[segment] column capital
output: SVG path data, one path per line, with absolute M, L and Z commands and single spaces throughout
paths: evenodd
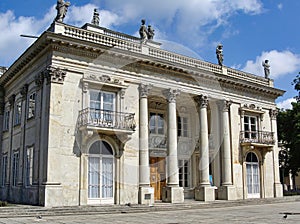
M 141 83 L 138 88 L 139 92 L 140 98 L 147 98 L 149 94 L 150 89 L 151 91 L 152 85 L 150 84 L 143 84 Z
M 23 101 L 25 99 L 26 99 L 27 94 L 28 90 L 28 84 L 25 84 L 20 90 L 20 92 L 22 96 Z
M 171 103 L 176 103 L 176 99 L 177 95 L 179 95 L 181 91 L 178 89 L 168 89 L 163 91 L 164 96 L 166 96 L 168 102 Z
M 66 71 L 61 69 L 57 67 L 51 66 L 51 65 L 47 67 L 43 72 L 44 77 L 47 79 L 47 84 L 53 83 L 62 84 L 64 83 L 64 80 L 66 76 Z
M 195 102 L 199 105 L 200 108 L 207 108 L 208 104 L 208 97 L 205 95 L 198 95 L 200 96 L 195 96 L 194 98 Z
M 276 120 L 276 118 L 278 114 L 278 110 L 276 109 L 270 109 L 269 111 L 270 117 L 272 120 Z
M 17 95 L 13 94 L 9 97 L 8 101 L 9 100 L 10 107 L 13 107 L 15 100 L 16 96 Z
M 219 109 L 224 112 L 228 112 L 231 105 L 232 105 L 232 101 L 230 100 L 222 100 L 218 102 Z
M 44 76 L 42 71 L 41 73 L 35 76 L 35 83 L 38 89 L 42 87 L 44 80 Z

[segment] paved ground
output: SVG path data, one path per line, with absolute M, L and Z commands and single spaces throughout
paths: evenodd
M 209 224 L 228 223 L 232 224 L 236 223 L 240 224 L 245 223 L 249 224 L 254 223 L 268 224 L 269 223 L 275 224 L 276 223 L 287 223 L 300 224 L 300 201 L 295 201 L 293 202 L 287 202 L 270 204 L 250 205 L 246 205 L 230 207 L 225 206 L 216 208 L 194 208 L 187 210 L 159 211 L 152 212 L 124 213 L 97 214 L 81 215 L 72 214 L 71 215 L 36 217 L 24 217 L 0 218 L 0 224 L 4 223 L 7 224 L 26 224 L 37 223 L 70 224 L 76 224 L 83 223 L 87 224 L 106 223 L 155 223 L 168 224 L 191 223 L 204 223 Z M 298 213 L 293 215 L 288 215 L 287 218 L 283 218 L 283 212 Z

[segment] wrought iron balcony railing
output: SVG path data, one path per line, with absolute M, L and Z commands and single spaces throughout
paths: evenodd
M 136 127 L 136 124 L 134 118 L 135 113 L 125 113 L 113 111 L 105 110 L 99 110 L 88 108 L 84 109 L 79 112 L 78 122 L 78 127 L 85 126 L 89 126 L 103 128 L 119 129 L 123 130 L 134 131 Z
M 274 134 L 273 132 L 261 131 L 241 131 L 240 134 L 240 142 L 243 143 L 253 143 L 266 144 L 270 145 L 271 144 L 275 144 Z

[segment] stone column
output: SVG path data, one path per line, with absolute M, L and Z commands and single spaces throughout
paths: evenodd
M 229 101 L 224 100 L 224 101 L 219 102 L 219 106 L 221 113 L 222 123 L 221 136 L 223 141 L 222 146 L 222 169 L 223 173 L 222 178 L 222 184 L 220 188 L 218 190 L 218 199 L 229 200 L 235 200 L 236 198 L 236 193 L 235 188 L 232 184 L 232 169 L 231 148 L 230 134 L 229 113 L 229 109 L 232 103 L 233 102 Z
M 277 123 L 276 119 L 278 112 L 276 109 L 271 109 L 269 115 L 270 113 L 271 125 L 271 129 L 274 134 L 274 138 L 273 155 L 273 160 L 274 178 L 274 196 L 277 197 L 282 197 L 283 195 L 283 190 L 282 186 L 280 182 L 279 165 L 279 160 L 278 155 L 279 153 L 277 135 Z
M 173 203 L 183 203 L 184 199 L 184 195 L 183 188 L 179 186 L 178 166 L 177 147 L 177 127 L 176 104 L 176 98 L 181 92 L 178 90 L 169 89 L 169 90 L 164 91 L 164 95 L 166 96 L 168 103 L 167 131 L 167 151 L 168 155 L 167 160 L 167 172 L 168 177 L 167 182 L 167 186 L 163 190 L 163 201 Z
M 149 85 L 140 84 L 139 89 L 139 93 L 140 97 L 139 102 L 139 204 L 154 204 L 154 189 L 150 185 L 150 177 L 149 156 L 149 143 L 148 136 L 149 138 L 148 115 L 148 99 L 147 99 L 149 91 L 152 87 Z
M 200 153 L 199 166 L 200 179 L 199 185 L 195 190 L 195 200 L 207 201 L 211 201 L 215 200 L 215 188 L 210 185 L 209 176 L 209 138 L 208 134 L 207 111 L 208 101 L 207 96 L 202 95 L 195 98 L 196 102 L 199 104 L 200 122 L 200 142 L 199 149 Z

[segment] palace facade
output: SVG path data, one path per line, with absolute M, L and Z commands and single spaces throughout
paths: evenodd
M 152 40 L 144 40 L 100 27 L 94 24 L 87 24 L 80 28 L 55 21 L 0 77 L 1 94 L 0 131 L 0 168 L 0 199 L 16 203 L 50 206 L 64 206 L 102 204 L 152 204 L 158 201 L 181 204 L 186 198 L 202 201 L 281 197 L 283 192 L 279 176 L 275 99 L 285 92 L 274 87 L 272 80 L 217 64 L 210 63 L 184 56 L 161 49 L 160 44 Z

